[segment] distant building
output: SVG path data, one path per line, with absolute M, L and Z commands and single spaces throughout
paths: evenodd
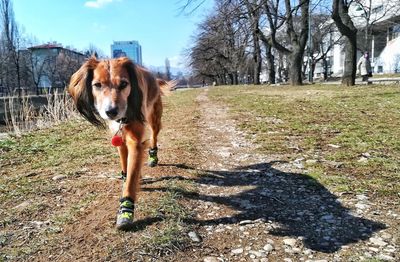
M 31 58 L 30 57 L 33 69 L 34 77 L 38 83 L 38 88 L 42 88 L 65 87 L 65 86 L 73 72 L 76 71 L 83 62 L 86 56 L 78 51 L 62 47 L 62 45 L 57 43 L 48 43 L 43 45 L 33 46 L 28 48 Z
M 369 51 L 371 63 L 374 73 L 398 73 L 400 70 L 400 8 L 395 2 L 388 0 L 374 0 L 371 4 L 370 16 L 369 15 L 370 22 L 373 21 L 373 25 L 368 25 L 366 21 L 365 12 L 361 5 L 368 6 L 366 0 L 358 2 L 353 2 L 350 6 L 349 13 L 355 26 L 358 30 L 357 41 L 358 49 L 362 51 Z M 343 74 L 345 59 L 344 44 L 338 44 L 333 47 L 328 54 L 328 62 L 329 72 L 335 76 L 340 76 Z M 339 32 L 335 32 L 326 38 L 326 42 L 339 39 L 341 35 Z M 322 76 L 323 67 L 320 63 L 316 68 L 314 72 L 316 77 Z M 362 52 L 357 52 L 357 61 L 362 56 Z M 365 32 L 366 25 L 368 28 L 367 35 Z
M 138 41 L 114 41 L 112 45 L 111 46 L 111 54 L 112 58 L 124 57 L 128 57 L 136 63 L 142 65 L 142 51 L 141 46 Z

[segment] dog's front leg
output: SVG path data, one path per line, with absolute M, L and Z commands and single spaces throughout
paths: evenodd
M 121 164 L 123 169 L 126 163 L 126 173 L 127 175 L 123 191 L 123 196 L 120 201 L 120 207 L 117 219 L 117 228 L 121 230 L 128 230 L 132 228 L 133 224 L 134 205 L 137 201 L 138 197 L 138 192 L 140 188 L 140 175 L 143 164 L 143 157 L 144 151 L 142 143 L 141 143 L 144 130 L 143 124 L 137 123 L 133 123 L 124 127 L 125 135 L 126 152 L 124 146 L 120 147 Z M 127 153 L 127 158 L 125 163 L 124 153 Z
M 125 140 L 128 151 L 127 162 L 127 178 L 124 190 L 123 191 L 123 197 L 129 197 L 136 202 L 137 198 L 137 194 L 139 190 L 140 173 L 143 165 L 143 155 L 144 151 L 142 143 L 141 143 L 144 131 L 144 125 L 140 123 L 132 123 L 125 128 L 126 134 Z
M 128 150 L 127 146 L 125 143 L 118 147 L 118 150 L 120 158 L 120 163 L 122 174 L 121 174 L 124 181 L 126 180 L 127 168 Z

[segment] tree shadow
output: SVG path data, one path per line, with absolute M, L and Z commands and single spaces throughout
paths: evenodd
M 337 251 L 344 245 L 368 239 L 373 233 L 387 227 L 383 223 L 377 222 L 360 217 L 352 213 L 338 201 L 337 197 L 315 179 L 304 174 L 283 172 L 272 167 L 273 162 L 269 162 L 240 167 L 231 171 L 223 171 L 203 170 L 204 175 L 192 179 L 197 184 L 232 188 L 233 193 L 238 186 L 246 186 L 250 189 L 225 196 L 195 194 L 176 188 L 182 196 L 196 200 L 214 202 L 235 209 L 236 214 L 232 216 L 225 216 L 206 220 L 192 219 L 185 222 L 200 225 L 234 224 L 240 221 L 261 219 L 273 222 L 278 226 L 269 231 L 271 235 L 294 237 L 302 237 L 304 246 L 313 250 L 331 253 Z M 169 176 L 155 179 L 147 183 L 154 183 L 162 180 L 175 179 L 177 176 Z M 146 188 L 142 191 L 165 190 L 172 190 L 167 188 Z M 179 168 L 194 169 L 188 166 L 180 164 L 175 166 Z

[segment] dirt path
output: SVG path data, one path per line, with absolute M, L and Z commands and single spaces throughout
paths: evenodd
M 307 171 L 297 162 L 292 163 L 286 162 L 284 156 L 263 156 L 257 153 L 257 147 L 245 139 L 245 134 L 239 131 L 234 120 L 229 118 L 227 106 L 217 104 L 210 100 L 206 88 L 197 98 L 201 113 L 198 125 L 200 126 L 201 147 L 206 157 L 200 167 L 204 174 L 197 181 L 199 188 L 199 195 L 192 199 L 191 203 L 198 216 L 192 222 L 198 226 L 195 236 L 200 236 L 202 240 L 199 248 L 194 248 L 189 256 L 197 261 L 357 261 L 374 257 L 383 260 L 394 261 L 399 248 L 396 225 L 399 221 L 397 215 L 373 202 L 364 195 L 351 195 L 337 196 L 315 180 L 304 175 Z M 177 256 L 188 258 L 188 251 Z

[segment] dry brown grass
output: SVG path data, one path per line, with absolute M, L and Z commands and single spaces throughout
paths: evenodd
M 73 102 L 65 92 L 60 94 L 56 92 L 57 93 L 45 95 L 47 103 L 38 108 L 33 106 L 31 98 L 26 96 L 21 98 L 11 97 L 3 98 L 3 102 L 5 106 L 5 118 L 7 131 L 17 136 L 21 136 L 23 132 L 46 128 L 56 124 L 58 124 L 66 120 L 78 116 L 73 106 Z

